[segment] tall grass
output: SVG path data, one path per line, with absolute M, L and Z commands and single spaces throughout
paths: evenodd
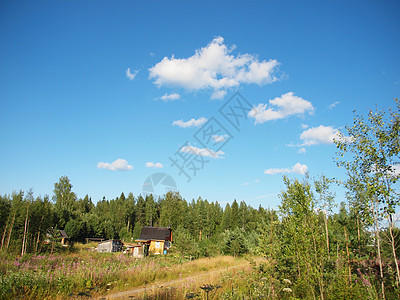
M 155 281 L 166 281 L 185 277 L 205 271 L 226 267 L 240 263 L 240 259 L 229 257 L 208 258 L 191 261 L 186 261 L 180 257 L 168 256 L 157 256 L 144 259 L 136 259 L 122 253 L 111 253 L 79 252 L 79 253 L 36 256 L 15 257 L 3 255 L 0 259 L 0 299 L 13 299 L 20 297 L 27 299 L 45 299 L 64 298 L 69 295 L 99 295 L 131 288 L 151 283 Z
M 242 264 L 237 268 L 232 268 L 221 273 L 216 273 L 205 278 L 196 277 L 194 278 L 188 277 L 169 286 L 157 286 L 134 295 L 126 295 L 139 299 L 155 300 L 172 299 L 229 299 L 233 300 L 252 299 L 315 299 L 313 294 L 309 291 L 304 294 L 301 290 L 301 282 L 298 281 L 294 282 L 286 278 L 281 279 L 276 276 L 274 269 L 275 265 L 268 260 L 258 259 L 247 265 Z M 350 283 L 345 268 L 343 273 L 339 272 L 337 278 L 333 279 L 329 282 L 324 299 L 331 300 L 344 299 L 378 299 L 376 276 L 362 270 L 358 270 L 358 275 L 353 277 Z M 387 299 L 398 299 L 400 295 L 388 294 Z
M 126 298 L 133 296 L 137 299 L 271 299 L 296 299 L 303 293 L 301 281 L 292 281 L 288 279 L 278 277 L 275 270 L 276 264 L 265 259 L 258 259 L 248 264 L 245 259 L 227 256 L 200 259 L 191 261 L 171 255 L 149 257 L 145 259 L 135 259 L 123 253 L 116 253 L 112 254 L 91 252 L 79 252 L 79 253 L 16 257 L 4 255 L 0 255 L 0 299 L 62 299 L 79 296 L 105 296 L 123 291 L 127 291 L 137 287 L 143 287 L 140 293 L 133 295 L 125 294 Z M 364 267 L 357 271 L 351 282 L 347 276 L 347 269 L 339 270 L 337 276 L 329 281 L 326 291 L 326 299 L 376 299 L 378 295 L 376 289 L 377 283 L 373 271 Z

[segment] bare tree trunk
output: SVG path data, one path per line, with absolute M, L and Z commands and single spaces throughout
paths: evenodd
M 374 221 L 375 227 L 375 233 L 377 242 L 378 258 L 380 270 L 381 283 L 382 295 L 382 299 L 385 299 L 385 293 L 383 271 L 381 254 L 380 237 L 379 229 L 378 220 L 375 209 L 374 202 L 372 202 L 372 208 Z
M 38 229 L 38 233 L 36 243 L 35 250 L 35 254 L 37 253 L 39 241 L 40 240 L 40 236 L 41 228 L 44 217 L 44 215 L 42 215 L 41 221 Z
M 51 253 L 50 252 L 51 256 L 53 253 L 54 245 L 54 241 L 52 238 L 52 242 Z
M 10 228 L 8 237 L 7 241 L 6 250 L 8 250 L 9 245 L 11 237 L 13 226 L 15 219 L 16 212 L 15 212 L 12 220 Z
M 8 225 L 7 223 L 4 229 L 4 231 L 2 237 L 1 246 L 0 250 L 4 249 L 3 248 L 4 243 L 7 230 Z
M 344 226 L 345 239 L 346 249 L 348 264 L 349 281 L 351 285 L 352 280 L 351 282 L 351 273 L 350 260 L 348 244 L 348 237 L 347 233 L 346 226 Z
M 24 254 L 25 246 L 26 234 L 27 230 L 28 214 L 29 208 L 29 204 L 28 202 L 27 207 L 26 216 L 24 230 L 23 240 L 22 247 L 21 255 L 22 257 L 25 253 Z
M 37 235 L 37 236 L 35 248 L 35 255 L 36 255 L 38 251 L 38 247 L 40 239 L 40 227 Z
M 393 232 L 394 223 L 391 215 L 388 215 L 389 227 L 390 237 L 390 241 L 392 249 L 392 251 L 395 263 L 397 275 L 396 282 L 396 286 L 399 286 L 400 278 L 400 274 L 399 265 L 397 259 L 395 243 L 395 238 Z
M 337 254 L 336 263 L 336 267 L 337 277 L 339 277 L 339 243 L 337 243 Z
M 321 300 L 324 300 L 324 287 L 323 270 L 322 272 L 320 271 L 324 269 L 324 266 L 322 260 L 319 264 L 317 253 L 316 240 L 315 241 L 314 229 L 312 235 L 313 239 L 314 253 L 315 265 L 318 271 L 318 282 L 320 289 L 320 294 Z
M 357 229 L 358 239 L 359 253 L 361 253 L 361 242 L 360 231 L 360 227 L 359 220 L 358 216 L 356 217 L 357 223 Z
M 326 238 L 327 250 L 328 260 L 330 260 L 330 255 L 329 244 L 329 240 L 328 225 L 328 221 L 326 211 L 325 213 L 325 224 Z
M 26 254 L 26 252 L 28 241 L 29 228 L 30 222 L 28 218 L 28 220 L 27 231 L 25 241 L 24 254 Z
M 390 237 L 390 241 L 392 249 L 392 253 L 394 258 L 396 269 L 397 275 L 396 284 L 397 288 L 399 286 L 400 278 L 400 272 L 398 263 L 397 258 L 395 244 L 395 238 L 393 234 L 393 230 L 394 224 L 391 214 L 388 214 L 389 227 Z M 385 183 L 387 186 L 387 190 L 391 191 L 390 190 L 390 182 L 387 176 L 385 176 Z M 387 201 L 385 202 L 391 202 L 386 199 Z M 387 198 L 387 196 L 384 197 Z

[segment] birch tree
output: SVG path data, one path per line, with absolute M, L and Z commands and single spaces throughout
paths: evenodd
M 319 196 L 318 202 L 319 208 L 323 210 L 324 216 L 324 220 L 326 240 L 327 251 L 328 259 L 330 259 L 330 245 L 329 241 L 328 218 L 328 214 L 332 212 L 332 210 L 335 194 L 330 191 L 330 185 L 333 181 L 322 174 L 319 179 L 314 181 L 315 190 Z
M 346 187 L 352 191 L 362 201 L 369 211 L 365 216 L 371 218 L 374 225 L 377 243 L 378 257 L 380 264 L 380 271 L 382 291 L 382 298 L 385 298 L 382 263 L 380 244 L 381 242 L 379 225 L 382 218 L 386 218 L 388 222 L 390 234 L 393 246 L 392 249 L 393 258 L 396 270 L 396 285 L 399 284 L 400 276 L 400 272 L 395 250 L 393 233 L 394 223 L 394 216 L 396 207 L 399 203 L 399 194 L 396 188 L 396 183 L 399 179 L 400 123 L 400 103 L 396 98 L 395 102 L 396 106 L 394 110 L 388 109 L 387 111 L 378 109 L 370 110 L 367 117 L 356 114 L 352 125 L 345 127 L 345 131 L 340 133 L 335 142 L 338 149 L 337 156 L 337 162 L 338 166 L 343 167 L 348 171 L 349 178 L 345 183 Z

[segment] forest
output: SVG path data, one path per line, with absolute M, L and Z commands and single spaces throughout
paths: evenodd
M 131 243 L 138 237 L 143 226 L 171 227 L 173 231 L 173 251 L 182 255 L 197 258 L 225 255 L 263 257 L 270 263 L 256 265 L 257 274 L 272 286 L 284 281 L 291 283 L 286 291 L 301 299 L 377 299 L 399 299 L 400 272 L 399 267 L 400 245 L 400 232 L 396 217 L 399 200 L 398 180 L 399 176 L 400 126 L 400 105 L 397 99 L 395 109 L 372 110 L 365 116 L 355 114 L 353 123 L 347 126 L 335 141 L 337 149 L 335 161 L 346 173 L 346 179 L 340 180 L 324 176 L 297 178 L 283 177 L 283 188 L 279 196 L 281 202 L 277 210 L 251 207 L 244 202 L 235 200 L 223 207 L 217 202 L 209 202 L 201 197 L 188 201 L 178 193 L 171 192 L 157 199 L 150 195 L 145 196 L 121 193 L 116 199 L 104 199 L 94 204 L 89 195 L 79 199 L 73 191 L 71 180 L 65 175 L 55 183 L 52 196 L 35 196 L 32 190 L 15 192 L 10 195 L 0 196 L 0 218 L 1 252 L 20 256 L 46 254 L 53 250 L 45 241 L 53 229 L 64 229 L 73 243 L 82 243 L 88 238 L 120 239 Z M 344 186 L 346 193 L 346 202 L 338 203 L 334 191 L 336 185 Z

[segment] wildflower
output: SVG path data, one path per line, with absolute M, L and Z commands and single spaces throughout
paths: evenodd
M 293 291 L 289 288 L 284 288 L 283 291 L 286 292 L 290 293 Z
M 292 284 L 292 282 L 288 279 L 284 279 L 283 282 L 290 284 Z

